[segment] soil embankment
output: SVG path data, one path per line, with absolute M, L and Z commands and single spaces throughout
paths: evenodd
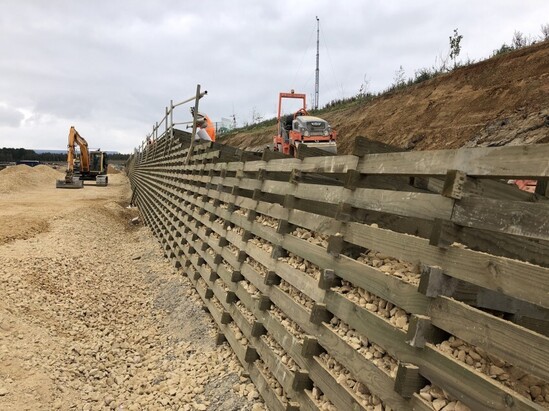
M 549 142 L 549 41 L 495 57 L 454 71 L 425 82 L 386 95 L 369 102 L 358 102 L 326 112 L 320 115 L 338 131 L 338 149 L 340 153 L 350 153 L 355 136 L 362 136 L 401 147 L 423 150 L 481 146 L 492 146 Z M 243 131 L 229 137 L 222 142 L 242 148 L 271 144 L 276 126 L 250 131 Z M 277 96 L 271 96 L 274 102 Z

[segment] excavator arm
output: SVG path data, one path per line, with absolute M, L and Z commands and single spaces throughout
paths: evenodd
M 80 169 L 83 173 L 89 171 L 89 153 L 88 144 L 86 140 L 81 136 L 73 126 L 71 126 L 69 134 L 68 151 L 68 156 L 67 161 L 68 163 L 67 174 L 71 173 L 71 179 L 74 172 L 74 163 L 76 156 L 76 145 L 78 145 L 80 149 Z

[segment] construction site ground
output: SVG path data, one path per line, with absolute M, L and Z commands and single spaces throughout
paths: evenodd
M 45 166 L 14 166 L 0 171 L 0 410 L 170 410 L 264 410 L 258 393 L 228 346 L 215 346 L 215 326 L 189 281 L 169 263 L 149 229 L 131 222 L 138 212 L 128 206 L 131 194 L 128 181 L 123 173 L 110 174 L 108 187 L 95 187 L 92 182 L 77 190 L 55 189 L 55 181 L 64 174 Z M 426 149 L 549 143 L 549 45 L 548 41 L 453 71 L 430 80 L 368 101 L 357 101 L 320 114 L 339 132 L 339 153 L 351 153 L 355 137 L 363 136 L 408 149 Z M 244 148 L 270 144 L 276 125 L 247 131 L 238 131 L 219 142 Z
M 138 212 L 128 207 L 130 192 L 128 180 L 124 174 L 109 175 L 109 187 L 97 187 L 88 181 L 83 189 L 63 190 L 55 188 L 55 179 L 64 177 L 61 173 L 45 166 L 36 167 L 16 166 L 0 171 L 0 410 L 94 410 L 115 409 L 138 410 L 264 410 L 259 395 L 243 371 L 234 353 L 225 345 L 215 347 L 215 326 L 209 315 L 202 310 L 200 300 L 189 281 L 166 260 L 159 245 L 147 228 L 131 222 Z

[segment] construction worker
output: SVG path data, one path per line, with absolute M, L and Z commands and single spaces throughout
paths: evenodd
M 216 137 L 215 126 L 208 116 L 199 112 L 197 115 L 197 127 L 199 128 L 197 131 L 197 140 L 214 141 Z M 191 113 L 194 118 L 194 107 L 191 107 Z

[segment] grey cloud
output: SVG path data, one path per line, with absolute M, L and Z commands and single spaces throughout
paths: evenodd
M 381 2 L 350 0 L 337 5 L 331 0 L 316 0 L 265 2 L 204 0 L 200 2 L 174 0 L 152 1 L 121 0 L 88 2 L 59 0 L 3 0 L 0 4 L 0 49 L 4 50 L 0 64 L 0 102 L 30 111 L 32 117 L 19 129 L 14 121 L 2 125 L 14 127 L 9 133 L 22 138 L 39 134 L 43 140 L 35 140 L 35 146 L 47 143 L 63 149 L 69 125 L 88 127 L 97 144 L 107 149 L 129 151 L 149 132 L 153 123 L 161 118 L 170 99 L 179 100 L 193 96 L 197 82 L 210 92 L 201 102 L 202 108 L 216 120 L 236 112 L 238 121 L 249 121 L 252 109 L 267 115 L 275 112 L 277 92 L 292 88 L 309 94 L 314 90 L 315 16 L 321 17 L 320 100 L 323 105 L 334 98 L 349 97 L 357 92 L 365 76 L 370 80 L 370 90 L 377 91 L 391 84 L 396 69 L 402 64 L 410 77 L 417 68 L 433 65 L 436 55 L 447 52 L 448 37 L 457 26 L 464 35 L 462 54 L 475 58 L 485 56 L 511 38 L 514 29 L 534 34 L 549 12 L 549 4 L 543 0 L 518 3 L 510 0 L 440 2 L 433 0 L 419 0 L 415 2 Z M 186 109 L 176 115 L 188 116 Z
M 19 127 L 24 118 L 24 114 L 18 110 L 13 108 L 0 105 L 0 126 Z

